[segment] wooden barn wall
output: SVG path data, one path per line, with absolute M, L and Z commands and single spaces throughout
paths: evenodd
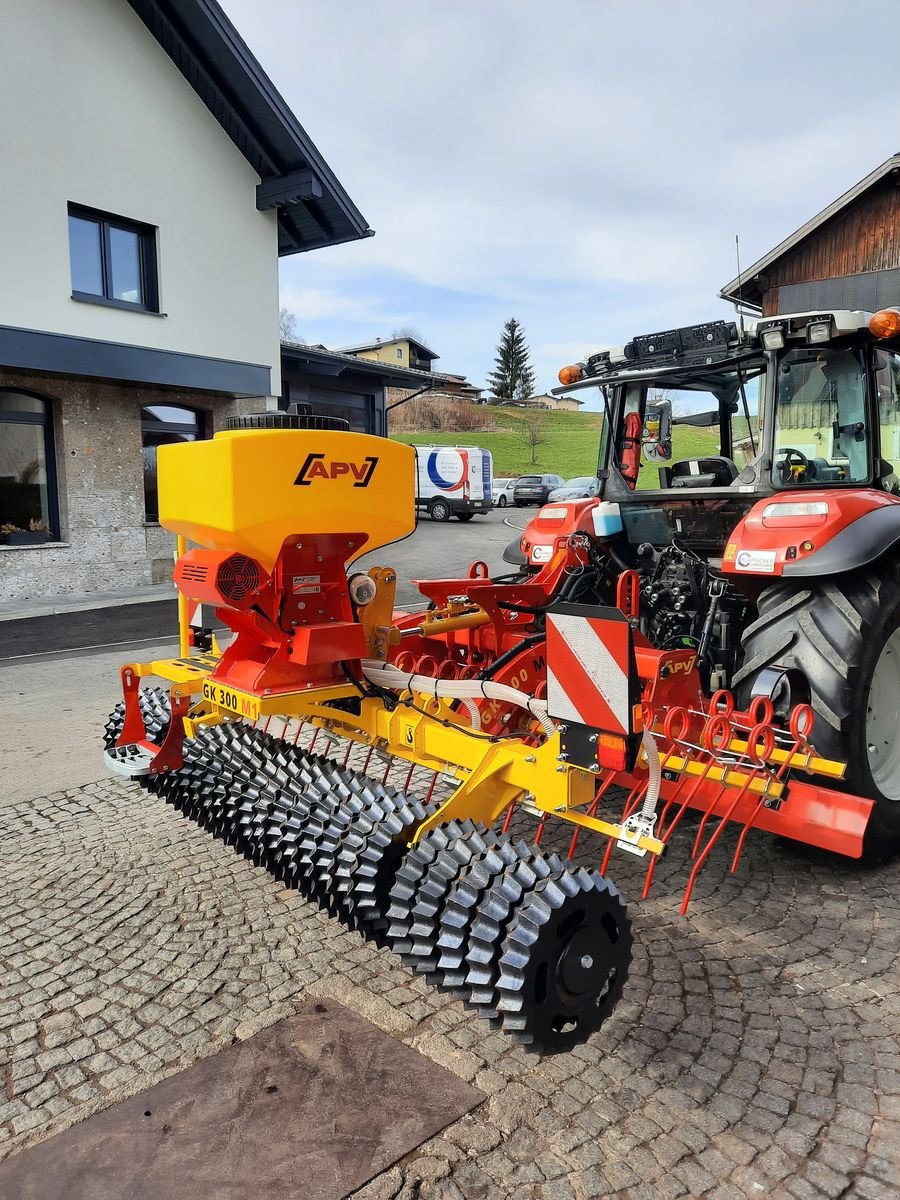
M 893 178 L 889 177 L 836 216 L 768 269 L 765 277 L 764 312 L 777 311 L 777 289 L 783 285 L 900 267 L 900 188 Z

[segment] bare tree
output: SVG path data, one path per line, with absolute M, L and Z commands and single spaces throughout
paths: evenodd
M 521 420 L 522 430 L 521 435 L 530 449 L 530 465 L 536 465 L 536 453 L 538 446 L 547 442 L 548 436 L 544 416 L 539 410 L 525 414 Z
M 303 343 L 303 339 L 298 333 L 296 316 L 285 306 L 281 306 L 279 314 L 280 326 L 280 337 L 282 341 Z
M 392 330 L 392 339 L 410 339 L 417 342 L 421 345 L 427 345 L 424 341 L 423 337 L 416 327 L 409 325 L 403 325 Z

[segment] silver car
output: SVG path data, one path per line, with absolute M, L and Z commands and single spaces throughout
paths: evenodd
M 577 477 L 572 479 L 550 492 L 548 499 L 551 502 L 597 497 L 599 486 L 599 479 L 593 477 Z

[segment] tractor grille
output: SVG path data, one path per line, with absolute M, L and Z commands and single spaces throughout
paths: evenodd
M 247 555 L 233 554 L 220 565 L 217 575 L 216 586 L 225 599 L 235 602 L 242 600 L 248 595 L 258 590 L 262 579 L 262 572 L 258 563 Z

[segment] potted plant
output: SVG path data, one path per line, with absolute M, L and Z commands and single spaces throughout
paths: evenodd
M 50 537 L 50 531 L 46 521 L 31 519 L 27 530 L 10 523 L 0 524 L 0 539 L 7 545 L 14 546 L 35 545 L 48 541 Z

